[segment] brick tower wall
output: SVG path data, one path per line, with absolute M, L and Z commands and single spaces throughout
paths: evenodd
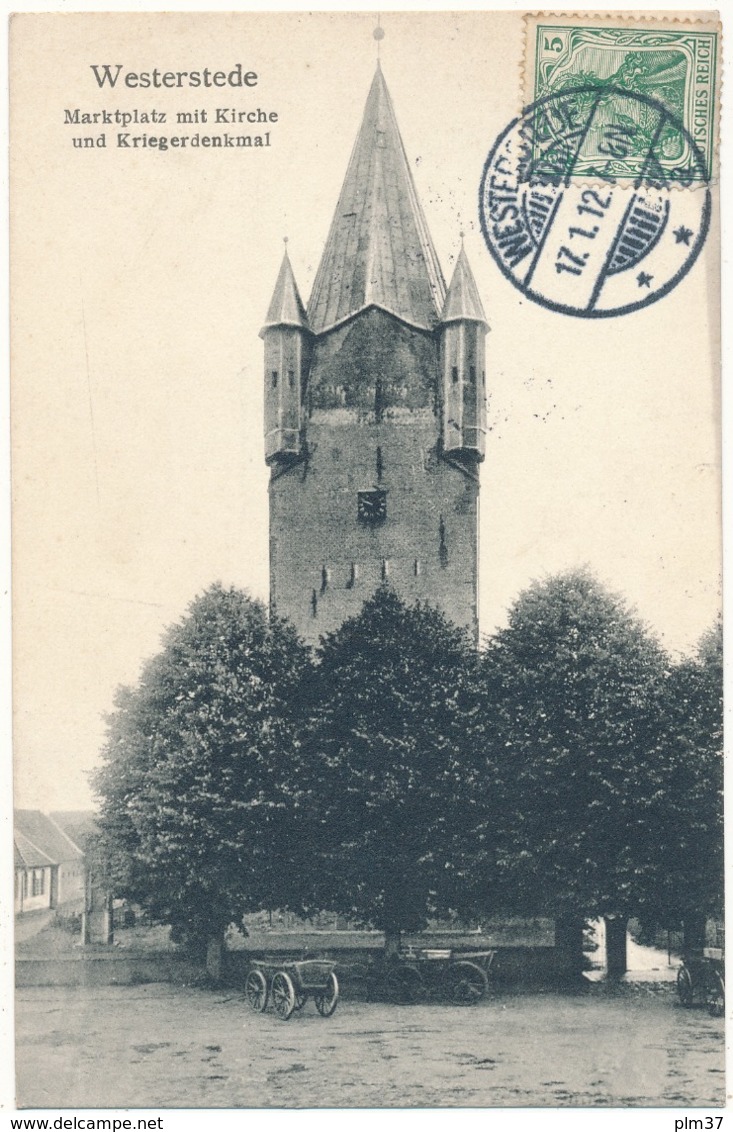
M 362 604 L 385 579 L 405 601 L 426 601 L 440 608 L 447 617 L 477 637 L 477 592 L 478 484 L 472 468 L 448 462 L 439 456 L 438 347 L 433 335 L 412 330 L 387 315 L 372 309 L 316 342 L 307 390 L 306 458 L 296 464 L 274 467 L 270 487 L 270 559 L 271 601 L 278 614 L 288 617 L 311 644 L 360 611 Z M 387 514 L 383 522 L 367 523 L 357 518 L 358 491 L 385 490 Z

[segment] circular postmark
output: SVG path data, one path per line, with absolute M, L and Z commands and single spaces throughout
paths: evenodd
M 549 309 L 580 317 L 597 318 L 627 314 L 661 299 L 690 271 L 705 241 L 710 221 L 711 202 L 708 171 L 702 153 L 681 121 L 658 100 L 620 88 L 595 86 L 569 89 L 534 102 L 501 133 L 486 160 L 479 190 L 480 223 L 487 247 L 505 276 L 526 296 Z

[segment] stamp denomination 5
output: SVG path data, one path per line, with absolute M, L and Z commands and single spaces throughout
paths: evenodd
M 718 108 L 718 62 L 719 32 L 716 22 L 667 18 L 631 20 L 622 16 L 557 17 L 549 16 L 526 16 L 525 101 L 529 103 L 578 88 L 602 90 L 608 88 L 651 99 L 670 113 L 657 156 L 667 176 L 684 185 L 713 178 Z M 634 127 L 634 136 L 613 155 L 613 175 L 618 179 L 634 180 L 642 174 L 647 144 L 655 126 L 654 115 L 632 98 L 621 114 L 627 125 Z M 592 135 L 574 167 L 573 176 L 582 179 L 605 154 L 595 147 Z M 703 160 L 699 161 L 688 144 L 692 137 Z

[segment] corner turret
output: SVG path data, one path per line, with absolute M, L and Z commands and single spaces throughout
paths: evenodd
M 268 464 L 296 459 L 302 451 L 303 402 L 309 362 L 311 333 L 304 305 L 300 297 L 286 249 L 264 325 L 260 334 L 264 341 L 265 395 L 265 457 Z
M 442 447 L 445 454 L 472 461 L 483 461 L 485 453 L 486 413 L 485 338 L 489 329 L 473 275 L 462 244 L 445 301 L 440 321 L 441 414 Z

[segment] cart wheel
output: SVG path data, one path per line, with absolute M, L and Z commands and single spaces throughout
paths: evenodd
M 248 973 L 245 983 L 245 997 L 247 1002 L 251 1009 L 257 1012 L 264 1012 L 267 1006 L 268 998 L 268 992 L 267 981 L 264 975 L 261 971 L 254 969 Z
M 677 979 L 677 991 L 682 1006 L 687 1007 L 692 1006 L 693 1002 L 694 992 L 692 979 L 689 971 L 684 965 L 678 970 Z
M 709 1014 L 713 1017 L 723 1017 L 725 1010 L 725 986 L 723 977 L 720 973 L 715 972 L 712 978 L 710 987 L 708 991 L 707 1003 Z
M 337 977 L 333 971 L 329 976 L 325 990 L 317 993 L 314 997 L 315 1004 L 319 1014 L 324 1017 L 329 1017 L 335 1012 L 339 997 L 339 987 Z
M 295 1008 L 296 998 L 294 987 L 290 977 L 285 971 L 279 971 L 273 977 L 271 987 L 271 995 L 274 1009 L 282 1021 L 286 1021 L 290 1018 Z
M 459 1005 L 472 1006 L 479 1001 L 487 991 L 489 984 L 486 972 L 476 964 L 468 961 L 452 963 L 445 976 L 445 981 L 451 1001 Z
M 385 985 L 388 997 L 391 1001 L 401 1004 L 411 1004 L 416 1002 L 422 997 L 424 986 L 422 975 L 416 967 L 407 965 L 398 965 L 388 972 L 385 981 Z

